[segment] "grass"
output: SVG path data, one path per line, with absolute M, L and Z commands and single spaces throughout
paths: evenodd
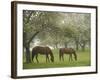
M 69 55 L 66 55 L 65 53 L 64 57 L 64 61 L 60 61 L 59 58 L 59 54 L 57 49 L 55 50 L 53 50 L 54 58 L 54 63 L 50 62 L 46 62 L 46 59 L 44 55 L 39 55 L 38 58 L 39 62 L 38 64 L 34 58 L 34 62 L 30 63 L 26 64 L 28 63 L 25 63 L 25 57 L 23 57 L 23 69 L 30 69 L 43 68 L 51 68 L 64 67 L 74 67 L 79 66 L 77 67 L 86 66 L 90 66 L 91 64 L 90 55 L 90 51 L 89 50 L 83 51 L 78 51 L 76 52 L 78 57 L 78 60 L 76 61 L 70 61 L 69 63 Z

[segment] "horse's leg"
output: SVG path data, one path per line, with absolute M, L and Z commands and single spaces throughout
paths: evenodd
M 32 61 L 34 64 L 34 59 L 35 55 L 32 55 Z
M 59 60 L 62 61 L 63 60 L 64 62 L 64 58 L 62 53 L 60 53 L 59 56 Z
M 46 56 L 46 63 L 47 61 L 47 54 Z
M 71 61 L 73 61 L 72 57 L 72 53 L 71 56 Z
M 61 62 L 61 53 L 59 53 L 59 59 Z
M 37 64 L 38 63 L 39 63 L 38 59 L 38 55 L 36 55 Z
M 60 62 L 62 58 L 62 53 L 60 49 L 59 51 L 59 58 Z
M 69 61 L 72 61 L 72 54 L 69 54 Z
M 49 58 L 49 54 L 47 57 L 48 61 L 49 62 L 50 62 Z
M 75 52 L 75 50 L 73 54 L 75 60 L 77 60 L 77 56 Z
M 34 62 L 34 55 L 32 53 L 32 62 Z
M 62 59 L 64 62 L 64 54 L 62 54 Z
M 69 60 L 70 62 L 70 57 L 71 57 L 69 53 Z
M 46 55 L 46 62 L 49 62 L 49 57 L 50 56 Z

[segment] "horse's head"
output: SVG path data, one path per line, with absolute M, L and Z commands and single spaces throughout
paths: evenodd
M 74 51 L 74 55 L 76 62 L 77 60 L 77 56 L 75 52 Z
M 51 61 L 54 62 L 54 57 L 53 58 L 52 56 Z
M 75 59 L 77 62 L 77 57 L 75 55 Z
M 46 47 L 46 50 L 48 54 L 49 54 L 51 58 L 50 57 L 52 63 L 53 61 L 54 63 L 54 56 L 51 49 L 48 47 Z

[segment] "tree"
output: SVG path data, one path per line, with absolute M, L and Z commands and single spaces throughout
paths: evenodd
M 90 20 L 91 22 L 90 18 L 90 14 L 86 14 L 82 13 L 81 14 L 75 13 L 68 13 L 63 16 L 66 16 L 63 22 L 65 24 L 66 28 L 65 33 L 66 33 L 65 37 L 69 37 L 69 38 L 74 40 L 76 46 L 76 50 L 80 49 L 79 48 L 79 45 L 82 49 L 83 50 L 84 50 L 87 43 L 90 43 Z M 65 43 L 68 44 L 68 42 Z
M 23 26 L 24 24 L 23 39 L 24 39 L 23 42 L 24 47 L 26 50 L 26 61 L 27 63 L 31 62 L 30 53 L 30 44 L 32 41 L 33 40 L 37 37 L 37 38 L 41 37 L 42 34 L 42 38 L 44 35 L 44 37 L 48 34 L 52 33 L 53 32 L 54 33 L 55 32 L 57 28 L 55 26 L 57 25 L 57 21 L 60 19 L 57 19 L 61 17 L 59 17 L 60 15 L 60 14 L 56 12 L 51 13 L 53 12 L 48 12 L 36 11 L 24 10 L 23 13 Z
M 27 63 L 31 62 L 30 53 L 30 48 L 29 50 L 30 46 L 30 43 L 35 36 L 39 33 L 39 31 L 35 32 L 31 37 L 28 37 L 28 32 L 32 32 L 30 31 L 32 27 L 27 27 L 30 25 L 31 17 L 33 14 L 36 15 L 37 15 L 37 13 L 29 11 L 23 11 L 23 24 L 24 28 L 23 35 L 23 46 L 25 47 L 26 51 L 26 61 Z

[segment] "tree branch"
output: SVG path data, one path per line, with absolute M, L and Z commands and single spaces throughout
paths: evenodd
M 32 40 L 40 31 L 37 31 L 30 39 L 28 42 L 29 45 Z
M 33 12 L 31 12 L 28 17 L 26 23 L 27 24 L 28 23 Z

